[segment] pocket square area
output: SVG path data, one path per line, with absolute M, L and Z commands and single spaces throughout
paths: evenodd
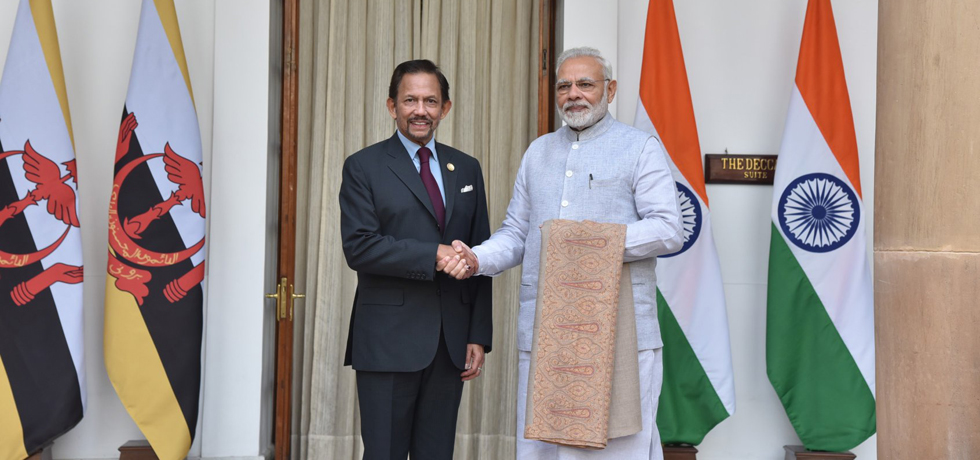
M 465 193 L 473 191 L 473 185 L 466 185 L 465 187 L 461 188 L 460 192 L 463 193 Z

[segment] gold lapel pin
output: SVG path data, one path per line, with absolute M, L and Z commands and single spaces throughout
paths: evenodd
M 454 172 L 455 167 L 452 163 L 448 163 L 447 166 L 448 171 L 452 172 L 453 170 Z

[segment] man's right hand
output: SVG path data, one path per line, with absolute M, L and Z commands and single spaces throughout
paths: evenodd
M 442 271 L 449 274 L 458 266 L 460 267 L 464 267 L 468 265 L 469 261 L 465 259 L 465 254 L 462 254 L 451 246 L 442 244 L 439 244 L 436 256 L 436 271 Z

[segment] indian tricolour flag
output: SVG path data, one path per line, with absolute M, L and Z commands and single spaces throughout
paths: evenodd
M 796 75 L 774 180 L 771 242 L 769 266 L 766 358 L 768 376 L 804 446 L 813 450 L 839 451 L 853 448 L 875 433 L 875 368 L 872 287 L 869 270 L 865 221 L 869 217 L 863 206 L 856 137 L 830 0 L 809 0 Z
M 67 95 L 53 13 L 50 0 L 20 0 L 0 85 L 0 460 L 20 460 L 35 453 L 78 423 L 82 419 L 85 403 L 83 332 L 82 248 L 79 224 L 75 160 Z
M 113 185 L 109 206 L 108 274 L 106 284 L 104 346 L 106 369 L 119 398 L 161 460 L 178 460 L 187 457 L 198 423 L 203 318 L 202 314 L 205 247 L 205 199 L 202 181 L 202 153 L 200 133 L 173 0 L 143 0 L 130 80 L 117 139 Z
M 728 322 L 719 262 L 713 238 L 697 130 L 672 0 L 651 0 L 648 10 L 638 105 L 634 126 L 655 134 L 660 138 L 668 154 L 682 214 L 685 241 L 680 252 L 660 257 L 657 264 L 658 313 L 664 345 L 663 354 L 664 375 L 657 420 L 663 443 L 699 444 L 710 429 L 735 412 L 735 399 Z

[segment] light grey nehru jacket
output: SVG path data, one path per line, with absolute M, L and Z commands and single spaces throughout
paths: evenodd
M 630 263 L 639 350 L 654 349 L 662 346 L 656 308 L 656 256 L 678 251 L 684 242 L 675 186 L 661 142 L 649 134 L 619 122 L 608 114 L 595 125 L 577 133 L 567 126 L 537 139 L 530 145 L 522 160 L 504 222 L 488 241 L 473 249 L 479 260 L 479 274 L 494 276 L 507 269 L 524 263 L 519 296 L 518 349 L 531 351 L 541 241 L 540 225 L 549 219 L 588 220 L 606 223 L 627 224 L 624 261 Z

